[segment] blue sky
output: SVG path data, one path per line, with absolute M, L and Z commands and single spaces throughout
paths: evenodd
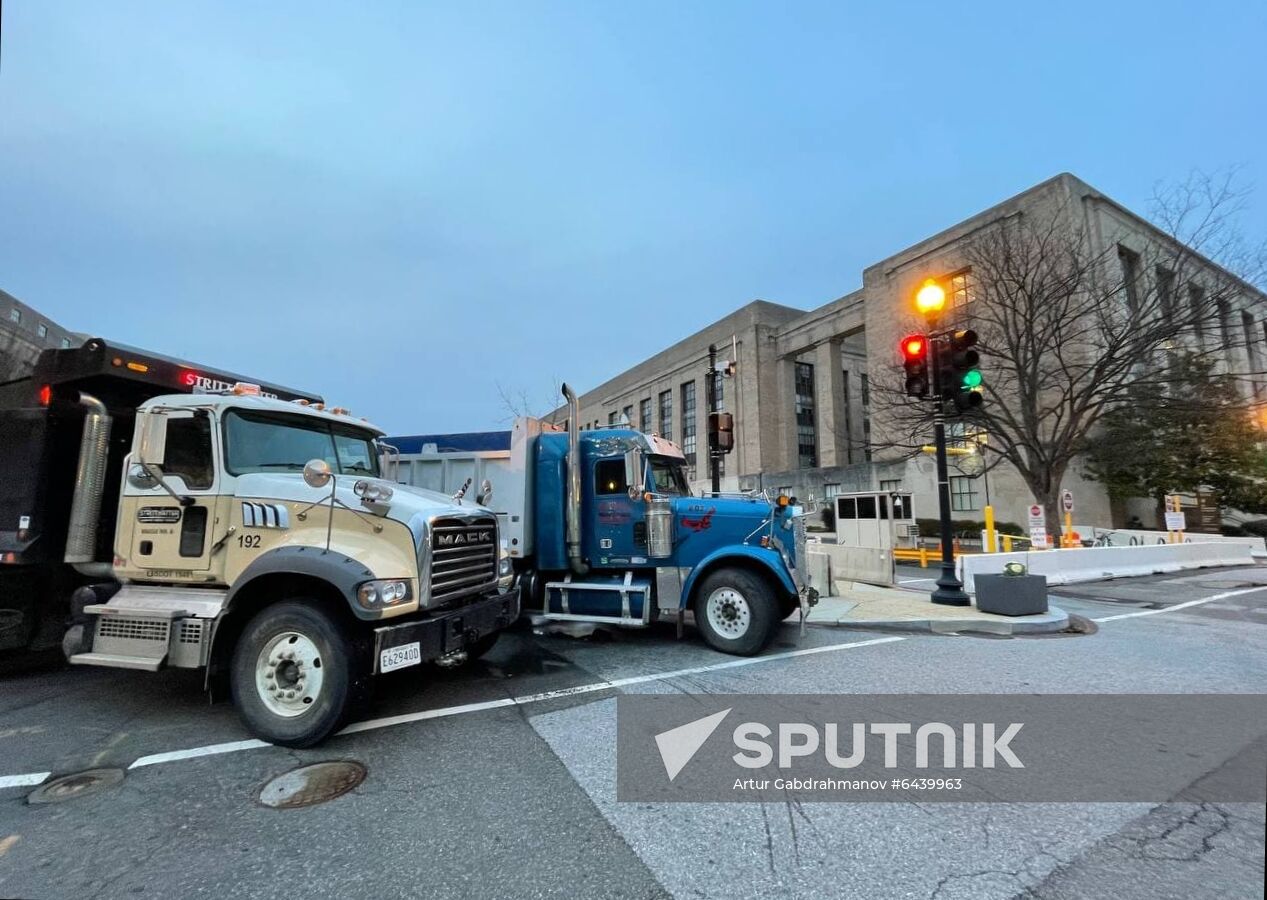
M 858 287 L 863 267 L 1060 171 L 1069 170 L 1141 212 L 1156 183 L 1234 164 L 1257 190 L 1243 224 L 1259 240 L 1267 231 L 1266 3 L 988 3 L 554 2 L 60 2 L 7 0 L 0 39 L 0 286 L 69 327 L 323 393 L 396 433 L 505 427 L 498 385 L 547 407 L 554 378 L 586 390 L 755 297 L 809 309 Z

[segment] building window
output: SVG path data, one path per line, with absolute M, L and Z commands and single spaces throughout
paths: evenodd
M 855 443 L 853 438 L 851 408 L 850 399 L 851 394 L 850 371 L 845 368 L 842 372 L 841 387 L 842 391 L 842 415 L 843 431 L 846 443 L 846 464 L 853 464 L 855 459 Z
M 880 492 L 893 493 L 901 490 L 902 483 L 902 479 L 891 479 L 887 480 L 880 480 L 879 485 Z
M 795 362 L 795 410 L 797 434 L 798 466 L 802 468 L 812 468 L 817 466 L 814 397 L 814 368 L 812 363 Z
M 42 322 L 37 326 L 37 333 L 40 338 L 46 338 L 48 331 L 48 325 Z
M 958 323 L 966 323 L 970 318 L 970 311 L 969 304 L 974 300 L 975 294 L 970 281 L 970 270 L 965 270 L 950 276 L 949 281 L 952 317 Z
M 10 321 L 16 323 L 20 323 L 22 318 L 22 314 L 20 309 L 16 307 L 12 307 L 10 311 Z
M 975 480 L 965 476 L 952 476 L 950 480 L 951 504 L 953 511 L 972 511 L 978 509 L 977 494 L 975 487 Z
M 871 436 L 872 428 L 869 411 L 870 403 L 870 394 L 869 375 L 864 373 L 860 376 L 861 398 L 863 417 L 863 443 L 864 461 L 870 462 L 872 458 Z
M 1205 322 L 1206 318 L 1205 297 L 1204 291 L 1199 285 L 1189 285 L 1188 290 L 1190 312 L 1198 350 L 1204 352 L 1206 344 Z
M 622 420 L 625 425 L 633 425 L 633 405 L 628 405 L 622 408 Z
M 724 400 L 724 376 L 719 372 L 714 375 L 714 401 L 716 411 L 722 411 L 725 409 Z
M 652 422 L 652 410 L 650 398 L 643 398 L 639 404 L 639 428 L 642 432 L 648 433 L 655 429 Z
M 824 496 L 826 501 L 834 501 L 834 499 L 842 493 L 840 483 L 824 483 Z
M 61 349 L 68 349 L 71 345 L 70 338 L 62 338 L 60 343 Z
M 672 440 L 673 397 L 670 389 L 659 394 L 659 434 L 667 440 Z
M 1123 284 L 1129 314 L 1132 321 L 1138 317 L 1140 309 L 1138 285 L 1139 269 L 1139 255 L 1123 246 L 1118 245 L 1118 255 L 1122 270 Z
M 1233 344 L 1229 305 L 1226 300 L 1221 299 L 1217 301 L 1217 313 L 1221 336 L 1225 352 L 1230 352 Z
M 775 497 L 782 496 L 786 496 L 790 497 L 792 494 L 792 486 L 788 485 L 784 485 L 776 488 L 775 493 Z
M 609 426 L 615 426 L 618 422 L 619 415 L 618 411 L 613 410 L 608 414 L 608 418 L 607 422 Z
M 1171 270 L 1158 266 L 1155 271 L 1158 294 L 1159 308 L 1165 327 L 1173 327 L 1175 311 L 1174 296 L 1174 285 L 1175 275 Z
M 695 381 L 681 384 L 682 447 L 691 478 L 695 477 L 697 457 L 696 418 L 696 404 Z

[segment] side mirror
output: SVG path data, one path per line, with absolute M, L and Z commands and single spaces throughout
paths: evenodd
M 314 458 L 306 463 L 303 470 L 303 479 L 308 486 L 314 488 L 321 488 L 329 484 L 332 477 L 331 468 L 325 460 Z
M 491 503 L 493 495 L 493 483 L 487 478 L 482 481 L 479 492 L 476 498 L 477 505 L 487 506 Z
M 642 448 L 633 447 L 626 451 L 625 458 L 625 478 L 630 497 L 635 499 L 642 496 L 644 492 L 644 480 L 645 467 Z
M 166 414 L 155 410 L 143 410 L 138 412 L 138 445 L 136 455 L 139 463 L 144 466 L 162 466 L 165 459 L 165 452 L 167 425 Z
M 159 483 L 152 473 L 139 464 L 134 464 L 129 467 L 129 482 L 133 487 L 146 490 L 154 488 Z

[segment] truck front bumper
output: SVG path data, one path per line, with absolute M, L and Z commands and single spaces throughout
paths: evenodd
M 458 608 L 374 629 L 375 641 L 375 674 L 379 671 L 382 651 L 418 643 L 422 662 L 429 662 L 462 650 L 481 638 L 501 630 L 513 623 L 519 617 L 519 590 L 514 590 L 503 593 L 494 594 Z

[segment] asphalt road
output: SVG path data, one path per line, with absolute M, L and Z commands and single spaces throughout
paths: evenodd
M 487 660 L 460 671 L 406 670 L 383 679 L 372 720 L 312 751 L 257 747 L 194 756 L 187 752 L 248 739 L 228 705 L 209 705 L 189 674 L 57 669 L 0 678 L 0 786 L 26 774 L 115 767 L 127 770 L 122 784 L 56 804 L 30 805 L 31 786 L 0 787 L 0 896 L 47 898 L 180 897 L 532 897 L 536 896 L 697 897 L 1261 897 L 1264 869 L 1263 805 L 861 803 L 857 804 L 641 804 L 616 802 L 614 776 L 615 697 L 619 691 L 706 693 L 1259 693 L 1267 691 L 1267 568 L 1121 581 L 1072 589 L 1056 602 L 1078 616 L 1102 620 L 1095 634 L 1025 638 L 889 635 L 833 628 L 788 626 L 766 656 L 741 665 L 667 629 L 597 640 L 519 632 L 506 636 Z M 357 760 L 369 771 L 364 783 L 338 799 L 301 809 L 275 810 L 256 802 L 263 783 L 303 762 Z M 900 575 L 911 589 L 932 573 L 915 568 Z

